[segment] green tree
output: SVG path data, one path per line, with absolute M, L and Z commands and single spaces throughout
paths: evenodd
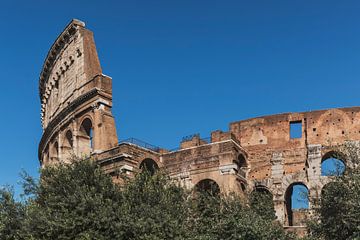
M 265 190 L 254 190 L 250 195 L 249 200 L 251 208 L 259 215 L 263 217 L 265 219 L 271 220 L 275 220 L 276 218 L 273 200 L 273 197 L 271 193 Z
M 25 210 L 24 205 L 20 202 L 15 201 L 14 196 L 14 191 L 10 188 L 4 188 L 0 190 L 0 233 L 1 239 L 6 240 L 15 240 L 20 238 L 20 234 L 22 230 L 22 225 L 24 221 L 25 217 Z
M 127 182 L 124 186 L 122 193 L 123 195 L 123 201 L 121 207 L 121 214 L 127 218 L 121 224 L 121 228 L 125 235 L 126 239 L 147 239 L 151 240 L 162 239 L 188 239 L 189 233 L 187 230 L 187 221 L 189 212 L 188 201 L 188 193 L 182 188 L 169 181 L 165 174 L 159 173 L 152 175 L 150 171 L 145 171 L 141 174 L 138 174 L 136 178 Z
M 341 240 L 360 239 L 360 166 L 359 149 L 357 145 L 351 144 L 347 144 L 338 150 L 345 157 L 347 168 L 343 175 L 331 177 L 331 182 L 325 185 L 321 192 L 321 200 L 315 203 L 315 216 L 312 222 L 309 223 L 311 234 L 314 238 L 321 239 L 334 239 Z
M 111 178 L 107 175 L 93 162 L 89 160 L 77 160 L 70 164 L 44 168 L 41 172 L 41 180 L 37 182 L 25 174 L 24 190 L 28 197 L 25 201 L 16 202 L 11 191 L 0 192 L 0 239 L 9 239 L 44 240 L 57 239 L 62 240 L 77 239 L 81 240 L 94 239 L 104 240 L 111 239 L 191 239 L 195 240 L 214 239 L 270 239 L 290 239 L 279 224 L 271 219 L 259 215 L 256 211 L 236 195 L 222 196 L 218 191 L 210 193 L 206 192 L 197 194 L 184 189 L 171 180 L 164 174 L 159 172 L 154 175 L 147 171 L 136 175 L 135 178 L 126 180 L 126 184 L 120 187 L 112 182 Z
M 29 193 L 34 195 L 28 202 L 26 206 L 27 210 L 23 234 L 23 239 L 60 239 L 64 240 L 71 239 L 119 239 L 120 236 L 115 223 L 120 221 L 119 204 L 122 200 L 120 191 L 118 187 L 112 183 L 111 179 L 106 175 L 92 161 L 86 160 L 84 161 L 74 161 L 70 164 L 44 168 L 41 172 L 41 180 L 37 186 L 29 187 L 35 183 L 28 179 L 28 185 Z
M 235 195 L 221 196 L 215 197 L 205 193 L 200 193 L 200 195 L 194 199 L 190 226 L 192 226 L 193 239 L 203 240 L 208 239 L 229 239 L 247 240 L 258 239 L 256 240 L 292 239 L 292 236 L 285 233 L 282 227 L 278 222 L 265 218 L 261 216 L 249 206 L 245 204 L 244 200 Z

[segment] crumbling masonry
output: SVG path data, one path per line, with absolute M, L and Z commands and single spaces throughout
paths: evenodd
M 179 149 L 172 151 L 155 147 L 133 139 L 119 143 L 111 110 L 112 106 L 112 79 L 102 73 L 92 32 L 86 29 L 84 23 L 73 19 L 58 37 L 52 46 L 45 60 L 40 77 L 39 87 L 41 103 L 41 117 L 43 133 L 39 147 L 39 158 L 41 166 L 45 166 L 58 163 L 66 163 L 72 154 L 79 156 L 90 156 L 98 162 L 107 173 L 111 175 L 115 182 L 120 182 L 119 174 L 124 173 L 131 176 L 145 166 L 164 169 L 171 178 L 190 189 L 196 186 L 205 186 L 216 183 L 222 193 L 233 192 L 246 196 L 253 191 L 266 191 L 272 194 L 277 218 L 286 228 L 302 228 L 304 219 L 310 210 L 297 211 L 291 209 L 291 193 L 293 184 L 300 184 L 309 189 L 310 198 L 318 198 L 316 189 L 321 190 L 328 177 L 321 175 L 321 162 L 335 154 L 331 146 L 349 141 L 360 141 L 360 107 L 336 109 L 298 113 L 288 113 L 254 118 L 230 123 L 228 132 L 212 131 L 210 139 L 201 139 L 199 135 L 190 136 L 182 141 Z M 295 137 L 291 136 L 290 129 L 297 124 L 299 131 Z

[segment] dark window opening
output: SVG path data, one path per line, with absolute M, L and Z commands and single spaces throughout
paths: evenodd
M 147 171 L 151 174 L 149 175 L 154 175 L 155 173 L 159 168 L 157 164 L 154 160 L 150 159 L 145 159 L 145 160 L 141 162 L 140 167 L 141 170 L 143 171 Z
M 220 193 L 220 188 L 218 184 L 214 181 L 210 179 L 205 179 L 203 180 L 202 180 L 195 185 L 195 188 L 196 192 L 207 194 L 211 196 L 218 196 Z
M 87 138 L 87 144 L 86 148 L 90 148 L 89 149 L 91 152 L 93 149 L 93 128 L 92 123 L 90 119 L 86 118 L 82 123 L 80 129 L 80 133 L 81 131 L 82 136 L 86 136 Z

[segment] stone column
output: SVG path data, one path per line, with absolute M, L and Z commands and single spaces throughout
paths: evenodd
M 273 180 L 273 184 L 272 188 L 273 192 L 273 196 L 274 206 L 277 218 L 282 224 L 285 224 L 285 216 L 284 203 L 284 199 L 283 197 L 284 193 L 282 187 L 282 181 L 284 169 L 283 168 L 283 157 L 282 152 L 274 152 L 272 155 L 271 164 L 272 162 L 271 175 Z

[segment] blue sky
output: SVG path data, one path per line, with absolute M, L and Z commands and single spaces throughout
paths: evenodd
M 200 133 L 203 138 L 209 136 L 211 131 L 216 129 L 227 130 L 229 122 L 268 114 L 359 105 L 360 75 L 360 2 L 356 1 L 211 1 L 156 1 L 67 1 L 19 1 L 13 0 L 0 2 L 1 51 L 0 60 L 2 92 L 0 98 L 2 104 L 0 122 L 2 127 L 1 152 L 0 185 L 7 184 L 15 185 L 20 178 L 18 173 L 23 169 L 36 176 L 38 169 L 37 149 L 42 130 L 40 124 L 40 103 L 38 93 L 38 77 L 47 51 L 60 32 L 73 17 L 86 22 L 87 27 L 93 31 L 104 73 L 113 77 L 114 111 L 119 139 L 134 137 L 168 148 L 176 148 L 182 137 L 194 133 Z

